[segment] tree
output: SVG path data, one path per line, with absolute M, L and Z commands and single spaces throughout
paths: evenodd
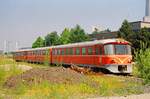
M 92 34 L 99 34 L 100 33 L 98 28 L 94 28 L 94 32 L 93 30 Z
M 132 41 L 132 44 L 135 50 L 136 49 L 141 49 L 141 44 L 144 44 L 145 45 L 145 49 L 146 48 L 150 47 L 150 33 L 148 29 L 146 28 L 142 28 L 139 32 L 134 32 L 131 36 L 130 34 L 130 39 L 129 39 L 131 43 Z
M 32 48 L 43 47 L 44 47 L 44 41 L 42 37 L 38 37 L 34 43 L 32 44 Z
M 128 21 L 126 20 L 124 20 L 121 27 L 118 32 L 118 37 L 123 38 L 127 40 L 131 39 L 130 38 L 130 34 L 131 36 L 133 32 L 131 27 Z
M 100 31 L 96 28 L 94 28 L 94 32 L 93 30 L 92 34 L 96 34 L 105 33 L 110 33 L 112 31 L 108 28 L 102 31 Z
M 60 40 L 61 44 L 66 44 L 70 43 L 70 34 L 71 34 L 69 29 L 65 28 L 61 35 Z
M 58 36 L 57 32 L 53 31 L 55 32 L 52 32 L 46 35 L 48 36 L 45 36 L 45 42 L 46 46 L 51 46 L 60 44 L 59 40 L 59 36 Z
M 88 35 L 86 34 L 82 28 L 78 25 L 76 25 L 76 27 L 71 29 L 70 33 L 71 33 L 69 38 L 71 43 L 81 42 L 86 41 L 90 40 L 89 39 Z
M 145 28 L 143 28 L 136 32 L 133 31 L 130 25 L 127 20 L 123 20 L 125 21 L 123 22 L 121 28 L 119 29 L 118 36 L 121 38 L 123 38 L 132 43 L 132 46 L 134 49 L 135 50 L 141 49 L 141 44 L 143 44 L 144 43 L 146 47 L 144 48 L 148 48 L 150 45 L 150 34 L 149 29 Z

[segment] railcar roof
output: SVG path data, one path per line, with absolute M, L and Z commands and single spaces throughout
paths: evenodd
M 53 46 L 47 47 L 35 48 L 22 50 L 14 51 L 16 52 L 29 51 L 42 50 L 53 48 L 63 48 L 74 47 L 85 46 L 89 46 L 99 44 L 104 44 L 116 42 L 121 41 L 126 42 L 128 42 L 122 39 L 105 39 L 103 40 L 99 40 L 91 41 L 76 43 L 63 45 Z
M 37 48 L 25 49 L 14 51 L 16 52 L 29 51 L 42 50 L 48 49 L 52 48 L 52 46 L 50 47 L 45 47 Z
M 89 46 L 99 44 L 104 44 L 116 42 L 121 41 L 128 42 L 122 39 L 103 39 L 105 40 L 100 40 L 90 41 L 77 43 L 70 44 L 64 45 L 53 46 L 53 48 L 63 48 L 74 47 L 85 46 Z

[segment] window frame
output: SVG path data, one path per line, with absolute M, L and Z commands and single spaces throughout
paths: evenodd
M 86 47 L 82 47 L 81 49 L 81 53 L 82 55 L 86 55 L 87 53 L 87 48 Z M 83 52 L 84 52 L 84 53 L 83 54 Z
M 80 51 L 80 47 L 76 47 L 75 50 L 75 55 L 80 55 L 81 54 Z
M 65 48 L 61 49 L 61 55 L 65 55 L 65 49 L 63 49 Z
M 87 48 L 87 54 L 89 55 L 93 55 L 93 50 L 94 50 L 92 46 L 91 46 Z M 90 53 L 89 49 L 92 49 L 90 54 L 89 51 Z

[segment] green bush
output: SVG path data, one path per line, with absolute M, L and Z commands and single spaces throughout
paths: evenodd
M 140 49 L 137 53 L 136 51 L 136 55 L 135 58 L 138 71 L 139 72 L 138 75 L 144 79 L 144 83 L 146 84 L 150 84 L 150 48 L 148 49 Z

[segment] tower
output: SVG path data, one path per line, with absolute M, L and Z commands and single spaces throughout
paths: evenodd
M 146 0 L 146 7 L 145 12 L 145 16 L 150 16 L 150 0 Z
M 146 4 L 145 13 L 145 17 L 143 19 L 144 22 L 150 22 L 150 0 L 146 0 Z

